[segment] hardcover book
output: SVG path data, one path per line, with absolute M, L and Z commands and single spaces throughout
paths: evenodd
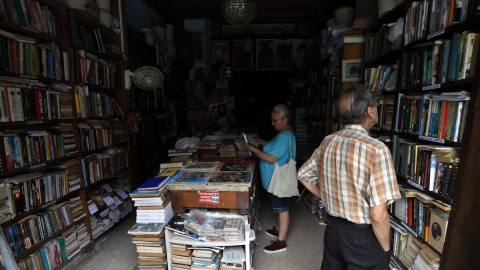
M 251 174 L 253 173 L 247 172 L 215 172 L 212 176 L 209 181 L 209 183 L 249 183 L 251 179 Z

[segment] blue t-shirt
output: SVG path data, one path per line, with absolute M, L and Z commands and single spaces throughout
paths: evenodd
M 263 152 L 277 157 L 277 165 L 282 166 L 290 160 L 290 156 L 289 137 L 290 137 L 291 148 L 292 152 L 293 159 L 296 160 L 296 139 L 294 134 L 289 130 L 287 130 L 280 133 L 274 138 L 270 141 L 266 142 L 263 148 Z M 274 169 L 274 163 L 269 163 L 260 159 L 260 170 L 263 188 L 268 189 Z

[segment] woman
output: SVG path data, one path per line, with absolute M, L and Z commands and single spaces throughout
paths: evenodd
M 272 124 L 278 132 L 276 136 L 270 141 L 266 142 L 257 138 L 260 145 L 263 145 L 263 151 L 251 144 L 245 143 L 245 148 L 249 151 L 256 154 L 260 159 L 260 168 L 262 183 L 263 187 L 268 190 L 273 172 L 275 162 L 281 167 L 290 160 L 290 144 L 291 148 L 292 157 L 295 161 L 296 151 L 296 141 L 292 126 L 290 124 L 291 112 L 285 105 L 279 104 L 274 107 L 271 116 Z M 271 199 L 274 213 L 278 215 L 278 230 L 274 225 L 272 229 L 266 230 L 267 235 L 278 238 L 277 240 L 263 249 L 267 253 L 273 253 L 282 252 L 287 250 L 286 237 L 289 225 L 290 219 L 288 211 L 289 207 L 289 198 L 280 198 L 268 192 Z

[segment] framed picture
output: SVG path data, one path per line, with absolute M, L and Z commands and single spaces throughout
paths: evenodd
M 350 59 L 348 60 L 343 60 L 342 63 L 342 82 L 359 81 L 361 81 L 363 77 L 364 67 L 363 59 Z
M 227 40 L 213 40 L 212 43 L 212 56 L 211 54 L 212 60 L 212 64 L 230 64 L 230 52 L 229 41 Z
M 193 43 L 194 57 L 194 63 L 204 63 L 205 61 L 205 38 L 204 31 L 190 31 L 192 34 Z
M 277 40 L 276 43 L 276 69 L 281 70 L 291 69 L 292 68 L 293 60 L 293 45 L 291 41 L 283 41 Z
M 253 54 L 252 52 L 248 52 L 244 50 L 243 40 L 233 40 L 233 68 L 236 70 L 252 70 L 253 68 Z M 227 72 L 227 78 L 228 76 L 228 70 Z
M 259 70 L 274 70 L 276 66 L 275 67 L 276 57 L 276 40 L 274 39 L 257 39 L 256 42 L 256 69 Z

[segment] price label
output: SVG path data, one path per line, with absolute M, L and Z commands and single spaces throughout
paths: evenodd
M 111 187 L 110 188 L 109 184 L 105 184 L 101 187 L 104 189 L 108 192 L 109 192 L 109 193 L 113 191 Z
M 105 226 L 105 228 L 109 226 L 110 224 L 110 222 L 108 218 L 106 219 L 105 219 L 102 221 Z
M 108 206 L 112 205 L 114 203 L 113 199 L 109 196 L 105 196 L 107 197 L 103 197 L 103 200 L 107 205 Z
M 123 199 L 129 198 L 128 197 L 128 195 L 122 190 L 118 190 L 117 192 L 117 196 L 118 195 Z
M 95 203 L 91 204 L 88 206 L 88 208 L 91 215 L 92 215 L 97 212 L 98 212 L 98 209 Z
M 199 191 L 199 203 L 220 204 L 219 203 L 219 192 L 213 192 L 203 191 Z
M 116 206 L 120 206 L 118 205 L 122 204 L 122 201 L 116 196 L 113 197 L 113 201 L 115 205 Z

